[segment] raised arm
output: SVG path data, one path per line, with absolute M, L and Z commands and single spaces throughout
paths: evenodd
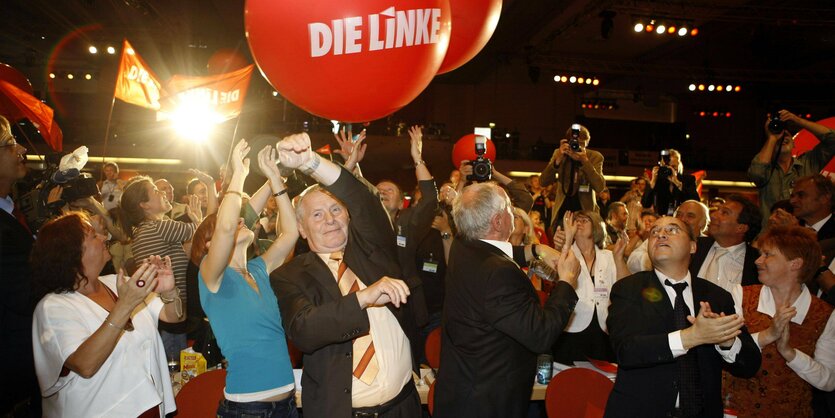
M 205 216 L 216 213 L 218 209 L 218 198 L 214 183 L 212 176 L 205 172 L 194 169 L 189 169 L 189 172 L 205 185 L 207 190 L 207 202 L 206 213 L 202 215 Z
M 271 272 L 282 264 L 293 249 L 299 235 L 298 229 L 293 208 L 287 192 L 286 186 L 282 180 L 277 165 L 277 154 L 273 146 L 267 146 L 259 152 L 258 157 L 259 168 L 269 180 L 269 184 L 273 192 L 271 198 L 275 198 L 278 207 L 277 229 L 280 233 L 277 238 L 262 257 L 265 263 L 267 272 Z
M 233 149 L 230 163 L 233 173 L 229 181 L 229 186 L 218 211 L 216 223 L 208 253 L 200 265 L 200 272 L 205 285 L 212 292 L 217 292 L 220 286 L 223 272 L 228 264 L 234 249 L 235 239 L 242 199 L 241 193 L 245 179 L 249 171 L 249 159 L 245 157 L 250 149 L 246 141 L 242 139 Z
M 418 181 L 432 180 L 433 178 L 422 158 L 422 129 L 418 126 L 413 126 L 409 129 L 410 143 L 410 154 L 413 160 L 415 167 L 415 173 Z

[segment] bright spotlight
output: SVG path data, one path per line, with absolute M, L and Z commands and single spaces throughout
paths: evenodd
M 587 78 L 586 80 L 586 84 L 590 84 L 592 83 L 592 79 L 591 78 Z
M 579 84 L 583 84 L 585 81 L 586 80 L 582 77 L 579 77 L 577 80 L 577 81 Z
M 575 83 L 577 80 L 578 79 L 574 76 L 572 76 L 569 78 L 569 82 L 571 83 Z
M 705 85 L 703 84 L 699 84 L 698 86 L 698 90 L 700 91 L 704 91 L 705 89 Z
M 715 90 L 715 86 L 711 84 L 711 85 L 708 86 L 708 91 L 713 91 Z
M 116 50 L 113 46 L 108 46 L 106 50 L 108 54 L 112 54 L 111 55 L 115 54 Z
M 671 26 L 667 29 L 667 33 L 670 34 L 674 34 L 676 32 L 676 28 L 675 26 Z
M 646 32 L 652 32 L 654 29 L 654 25 L 652 24 L 648 24 L 644 26 L 646 27 L 645 28 Z
M 725 87 L 726 91 L 730 92 L 733 91 L 733 87 L 732 85 L 728 85 Z
M 278 96 L 278 92 L 277 91 L 273 91 L 272 94 L 273 97 L 277 97 Z
M 716 88 L 717 91 L 723 91 L 723 86 L 721 85 L 717 85 Z
M 208 140 L 210 135 L 217 124 L 222 122 L 222 117 L 215 112 L 203 101 L 196 98 L 187 98 L 182 101 L 177 109 L 171 116 L 173 126 L 178 134 L 185 139 L 197 143 L 202 143 Z
M 88 73 L 86 74 L 84 75 L 86 76 L 84 76 L 86 80 L 90 80 L 92 79 L 92 75 Z
M 699 32 L 700 31 L 696 28 L 693 28 L 690 32 L 691 37 L 692 36 L 697 36 Z
M 644 24 L 639 22 L 634 25 L 634 31 L 637 32 L 642 32 L 644 29 Z
M 741 91 L 741 86 L 736 86 L 734 89 L 735 92 L 737 92 Z
M 687 35 L 688 31 L 689 30 L 685 27 L 682 27 L 678 29 L 678 36 L 682 36 L 682 37 Z
M 560 82 L 561 77 L 559 76 L 561 75 L 555 75 L 554 77 L 554 81 L 556 82 Z
M 90 54 L 97 54 L 98 50 L 96 47 L 91 45 L 92 46 L 89 46 L 88 50 Z
M 691 91 L 695 91 L 696 89 L 696 85 L 694 84 L 690 84 L 688 88 L 690 92 Z
M 71 73 L 68 73 L 67 76 L 68 79 L 72 80 L 74 77 L 75 76 Z
M 54 79 L 56 78 L 56 74 L 54 73 L 49 73 L 49 77 L 50 79 Z
M 666 30 L 666 26 L 662 24 L 657 26 L 656 31 L 657 34 L 663 34 Z
M 506 133 L 505 136 L 506 138 L 510 138 L 511 136 L 511 134 L 510 133 Z
M 599 81 L 598 79 L 594 79 L 592 83 L 592 84 L 596 86 L 599 85 Z
M 561 82 L 565 82 L 569 79 L 565 76 L 561 76 L 560 80 Z

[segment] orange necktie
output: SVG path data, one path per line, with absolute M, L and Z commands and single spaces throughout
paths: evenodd
M 379 371 L 379 366 L 375 354 L 375 350 L 371 333 L 369 333 L 353 340 L 353 375 L 361 381 L 368 385 L 372 383 Z M 359 282 L 357 277 L 348 267 L 344 261 L 341 252 L 331 253 L 330 259 L 338 262 L 337 277 L 337 283 L 340 290 L 343 295 L 347 295 L 355 292 L 359 290 Z

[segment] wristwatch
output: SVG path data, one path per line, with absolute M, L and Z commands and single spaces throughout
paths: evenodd
M 441 236 L 443 240 L 447 240 L 451 239 L 452 235 L 448 232 L 443 232 L 442 231 Z

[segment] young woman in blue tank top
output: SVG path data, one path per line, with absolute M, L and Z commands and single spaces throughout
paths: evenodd
M 294 397 L 295 388 L 294 379 L 277 301 L 269 282 L 269 273 L 281 265 L 290 253 L 298 237 L 298 232 L 292 206 L 276 164 L 276 151 L 269 145 L 258 153 L 258 160 L 262 173 L 268 178 L 279 209 L 280 236 L 262 256 L 247 261 L 247 249 L 254 239 L 254 233 L 246 228 L 239 217 L 242 201 L 242 188 L 249 171 L 249 159 L 245 158 L 250 149 L 244 139 L 234 147 L 230 165 L 233 171 L 228 188 L 216 216 L 208 217 L 196 231 L 193 245 L 205 248 L 207 252 L 200 266 L 198 283 L 201 303 L 228 364 L 224 397 L 217 410 L 217 417 L 236 417 L 245 414 L 276 418 L 298 418 Z

